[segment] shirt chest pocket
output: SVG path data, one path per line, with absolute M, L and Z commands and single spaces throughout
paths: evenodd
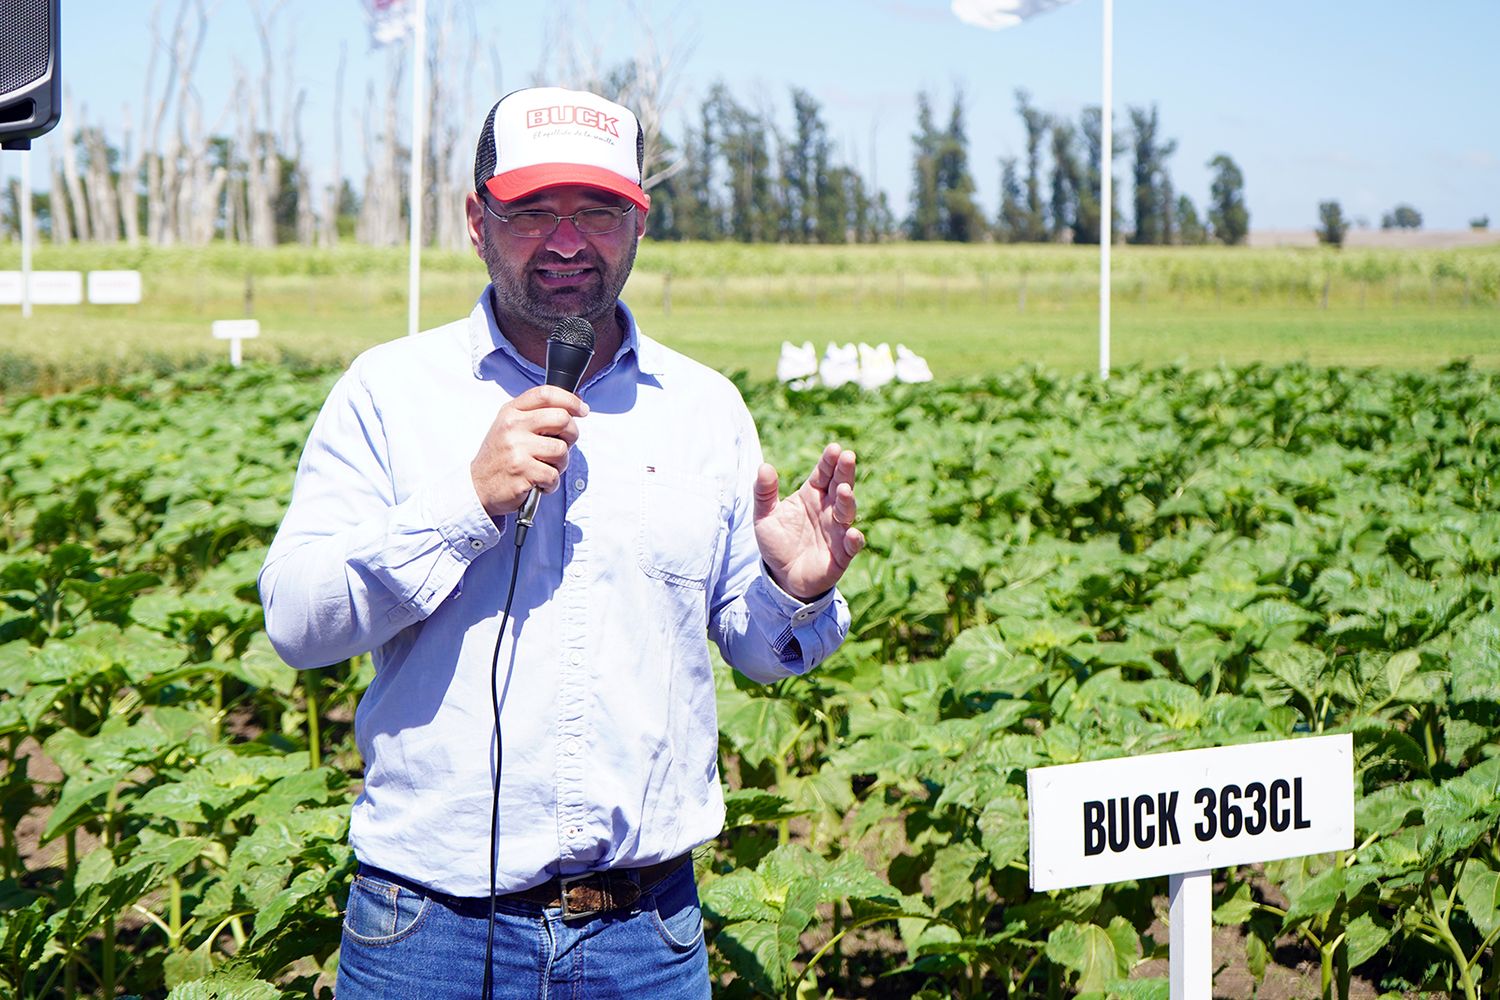
M 648 466 L 643 474 L 638 517 L 638 558 L 641 569 L 649 576 L 678 586 L 703 588 L 720 555 L 725 525 L 725 509 L 721 484 L 713 478 L 686 472 L 661 471 Z

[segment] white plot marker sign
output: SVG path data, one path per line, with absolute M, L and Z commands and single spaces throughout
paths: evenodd
M 108 271 L 89 271 L 87 277 L 87 289 L 88 301 L 93 304 L 139 304 L 142 299 L 141 275 L 139 271 L 129 270 L 110 270 Z
M 213 338 L 230 341 L 230 360 L 232 366 L 239 367 L 242 362 L 241 340 L 259 337 L 260 329 L 258 320 L 249 319 L 214 321 L 212 325 Z
M 1035 769 L 1028 772 L 1031 889 L 1041 891 L 1169 875 L 1171 903 L 1170 979 L 1172 1000 L 1208 1000 L 1211 994 L 1211 872 L 1213 868 L 1350 849 L 1354 846 L 1353 770 L 1352 735 L 1343 734 L 1140 756 Z

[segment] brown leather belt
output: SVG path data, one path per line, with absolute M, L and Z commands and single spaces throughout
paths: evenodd
M 552 878 L 536 886 L 495 897 L 498 902 L 523 903 L 543 908 L 561 908 L 564 920 L 586 920 L 607 913 L 631 907 L 648 891 L 691 859 L 691 852 L 663 862 L 636 868 L 620 868 Z M 388 881 L 429 897 L 464 915 L 488 916 L 489 897 L 458 897 L 434 891 L 399 875 L 361 862 L 359 874 Z

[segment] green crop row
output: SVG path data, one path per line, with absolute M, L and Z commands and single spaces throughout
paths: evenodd
M 636 263 L 640 273 L 690 279 L 904 275 L 921 278 L 979 278 L 983 276 L 1066 276 L 1084 280 L 1098 275 L 1097 246 L 911 243 L 836 246 L 645 241 Z M 1500 245 L 1439 250 L 1207 247 L 1114 247 L 1111 260 L 1115 278 L 1128 284 L 1139 279 L 1165 280 L 1174 288 L 1250 287 L 1258 283 L 1268 289 L 1333 280 L 1378 283 L 1396 279 L 1469 281 L 1475 294 L 1492 300 L 1500 287 L 1500 249 Z M 40 270 L 137 269 L 156 284 L 180 282 L 184 278 L 304 277 L 373 275 L 392 279 L 401 288 L 409 264 L 407 248 L 345 244 L 330 248 L 290 246 L 259 249 L 218 243 L 201 248 L 86 244 L 44 245 L 35 250 L 33 266 Z M 471 252 L 427 249 L 422 256 L 424 270 L 435 274 L 471 273 L 476 265 Z M 19 268 L 19 249 L 13 244 L 0 244 L 0 269 Z
M 1458 366 L 1426 374 L 1289 367 L 1129 370 L 1105 383 L 1033 370 L 959 383 L 803 393 L 746 383 L 769 459 L 784 469 L 807 466 L 829 438 L 859 450 L 861 522 L 871 541 L 844 584 L 855 621 L 849 643 L 818 671 L 762 689 L 719 671 L 721 759 L 728 809 L 726 831 L 699 867 L 718 996 L 1167 996 L 1166 981 L 1144 971 L 1167 947 L 1155 937 L 1164 879 L 1033 895 L 1027 888 L 1026 769 L 1084 760 L 1339 731 L 1355 735 L 1357 847 L 1352 851 L 1218 872 L 1215 920 L 1242 929 L 1245 954 L 1231 958 L 1261 977 L 1287 948 L 1316 962 L 1307 995 L 1349 997 L 1356 979 L 1393 995 L 1425 989 L 1475 999 L 1500 992 L 1500 566 L 1500 377 Z M 313 995 L 336 968 L 340 910 L 353 861 L 344 839 L 359 768 L 351 711 L 370 674 L 367 658 L 300 675 L 279 663 L 266 641 L 253 578 L 286 503 L 296 457 L 331 374 L 209 368 L 15 403 L 0 413 L 0 992 L 24 999 L 116 995 L 263 998 Z

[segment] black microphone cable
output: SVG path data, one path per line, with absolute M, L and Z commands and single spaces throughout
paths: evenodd
M 510 615 L 519 569 L 520 557 L 526 536 L 523 532 L 517 534 L 510 580 L 502 617 L 493 652 L 491 674 L 491 689 L 495 745 L 495 765 L 492 784 L 492 805 L 489 848 L 489 900 L 488 923 L 482 995 L 483 1000 L 493 1000 L 493 952 L 496 905 L 499 798 L 501 767 L 503 748 L 500 723 L 500 708 L 498 688 L 498 663 L 501 647 Z
M 503 743 L 501 733 L 498 682 L 498 662 L 518 578 L 521 550 L 534 520 L 541 492 L 533 486 L 525 499 L 514 524 L 514 554 L 511 577 L 492 657 L 491 688 L 494 735 L 496 747 L 493 781 L 490 838 L 488 924 L 482 999 L 493 999 L 493 951 L 496 905 L 499 798 Z M 594 331 L 590 323 L 580 317 L 566 317 L 557 323 L 548 339 L 545 383 L 575 392 L 593 353 Z

